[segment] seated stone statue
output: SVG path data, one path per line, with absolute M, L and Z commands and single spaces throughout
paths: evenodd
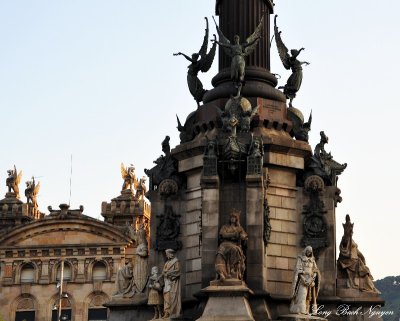
M 294 273 L 294 279 L 292 285 L 292 298 L 290 306 L 290 313 L 299 314 L 315 314 L 317 311 L 317 302 L 316 302 L 320 286 L 320 273 L 314 258 L 312 248 L 311 246 L 307 246 L 300 255 L 298 255 Z
M 118 297 L 129 298 L 133 297 L 134 294 L 138 292 L 138 291 L 135 284 L 133 276 L 133 269 L 132 262 L 128 260 L 124 267 L 120 268 L 117 273 L 116 278 L 115 285 L 116 283 L 116 291 L 113 295 L 113 297 Z
M 380 293 L 375 287 L 373 283 L 373 278 L 368 267 L 367 268 L 365 259 L 362 253 L 358 250 L 358 246 L 352 238 L 354 223 L 351 223 L 349 215 L 346 215 L 346 222 L 343 224 L 344 232 L 339 248 L 340 252 L 338 260 L 338 268 L 344 270 L 347 275 L 347 286 L 350 288 L 354 288 L 364 292 Z
M 240 224 L 239 218 L 240 212 L 236 210 L 231 211 L 229 224 L 222 226 L 219 233 L 220 238 L 222 241 L 218 248 L 215 263 L 215 267 L 218 279 L 223 282 L 226 279 L 235 279 L 242 280 L 245 268 L 245 256 L 242 249 L 242 242 L 247 241 L 247 234 Z

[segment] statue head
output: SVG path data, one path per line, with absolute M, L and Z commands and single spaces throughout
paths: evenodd
M 240 43 L 240 39 L 239 35 L 234 35 L 233 40 L 234 40 L 234 44 L 236 44 L 236 45 Z
M 292 57 L 296 58 L 300 53 L 300 50 L 294 49 L 292 49 L 290 50 Z
M 192 53 L 192 59 L 195 61 L 197 61 L 199 57 L 199 54 L 198 53 L 194 53 L 193 55 Z
M 169 259 L 171 259 L 175 257 L 175 253 L 177 253 L 172 249 L 167 249 L 166 251 L 165 249 L 166 257 Z
M 329 139 L 328 138 L 325 134 L 324 131 L 321 131 L 320 134 L 320 142 L 326 144 L 327 144 Z
M 353 229 L 354 223 L 351 223 L 350 217 L 348 213 L 346 216 L 346 221 L 343 225 L 344 233 L 345 236 L 350 237 L 353 235 Z
M 170 152 L 170 143 L 169 145 L 170 137 L 168 136 L 166 136 L 162 143 L 162 150 L 167 156 Z
M 151 274 L 154 275 L 158 275 L 158 267 L 157 266 L 153 266 L 151 269 Z
M 313 257 L 313 250 L 311 246 L 307 246 L 303 251 L 303 256 L 309 257 L 309 258 Z
M 240 224 L 240 216 L 241 212 L 240 211 L 236 209 L 232 209 L 230 215 L 230 224 L 237 226 L 241 225 Z

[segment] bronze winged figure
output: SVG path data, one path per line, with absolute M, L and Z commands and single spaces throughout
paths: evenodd
M 263 15 L 257 27 L 253 33 L 248 37 L 244 43 L 240 43 L 240 39 L 239 35 L 235 35 L 233 41 L 233 45 L 230 41 L 221 31 L 213 17 L 219 37 L 219 41 L 215 41 L 218 45 L 224 49 L 225 54 L 232 58 L 231 63 L 231 77 L 237 89 L 237 97 L 240 96 L 241 89 L 244 84 L 245 70 L 246 65 L 245 61 L 245 57 L 250 55 L 256 47 L 261 37 L 264 15 Z
M 198 106 L 200 106 L 200 103 L 203 99 L 203 97 L 207 90 L 204 89 L 202 84 L 198 77 L 199 71 L 206 72 L 210 69 L 214 59 L 216 50 L 216 44 L 215 41 L 208 54 L 207 55 L 208 43 L 209 31 L 208 20 L 205 16 L 206 24 L 205 34 L 202 45 L 198 53 L 193 53 L 191 57 L 181 52 L 175 53 L 172 55 L 176 56 L 181 55 L 192 63 L 188 66 L 187 81 L 189 90 L 192 95 L 196 101 Z
M 283 91 L 289 101 L 289 106 L 292 107 L 293 100 L 296 96 L 296 94 L 300 88 L 302 82 L 303 74 L 302 69 L 302 65 L 309 65 L 309 62 L 303 62 L 298 60 L 297 58 L 302 50 L 305 48 L 298 49 L 300 50 L 292 49 L 290 51 L 290 55 L 288 49 L 283 42 L 281 36 L 281 31 L 278 30 L 276 23 L 277 15 L 275 15 L 274 22 L 274 33 L 279 56 L 284 66 L 287 70 L 292 69 L 292 75 L 288 79 L 286 85 L 278 88 L 283 90 Z

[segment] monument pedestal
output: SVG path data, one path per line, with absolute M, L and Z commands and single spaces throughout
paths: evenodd
M 286 315 L 282 315 L 278 317 L 278 320 L 289 321 L 327 321 L 327 319 L 316 316 L 310 315 L 293 314 L 290 314 Z
M 108 321 L 147 321 L 152 319 L 154 315 L 154 310 L 152 306 L 147 305 L 147 297 L 141 294 L 136 296 L 133 298 L 114 298 L 110 301 L 103 305 L 109 309 Z
M 253 293 L 244 282 L 236 280 L 225 280 L 224 282 L 216 281 L 212 281 L 209 286 L 201 291 L 209 297 L 202 315 L 197 321 L 254 321 L 250 306 L 248 300 L 248 295 Z

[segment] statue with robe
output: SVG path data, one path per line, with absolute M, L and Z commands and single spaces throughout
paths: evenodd
M 340 254 L 338 260 L 338 268 L 344 270 L 347 277 L 347 287 L 357 289 L 363 292 L 369 292 L 379 294 L 381 293 L 374 287 L 373 278 L 369 269 L 366 264 L 365 258 L 358 248 L 358 246 L 352 238 L 354 223 L 351 223 L 349 215 L 346 215 L 346 221 L 343 225 L 344 230 L 344 234 L 341 240 L 339 247 Z
M 236 210 L 231 211 L 229 224 L 223 225 L 220 230 L 219 235 L 221 239 L 221 242 L 218 248 L 215 261 L 215 267 L 217 274 L 217 278 L 222 282 L 226 279 L 233 279 L 242 280 L 245 269 L 245 256 L 243 252 L 242 245 L 248 238 L 247 234 L 241 225 L 239 220 L 240 212 Z
M 162 272 L 164 283 L 163 295 L 164 301 L 164 312 L 163 319 L 174 317 L 179 317 L 181 314 L 181 289 L 180 278 L 181 272 L 180 263 L 178 259 L 175 255 L 175 251 L 171 249 L 167 249 L 165 252 L 167 257 L 167 260 L 165 264 Z
M 317 298 L 320 287 L 320 272 L 316 264 L 312 248 L 311 246 L 307 246 L 297 258 L 297 260 L 294 272 L 294 279 L 292 285 L 292 297 L 290 307 L 290 313 L 308 315 L 317 313 Z

